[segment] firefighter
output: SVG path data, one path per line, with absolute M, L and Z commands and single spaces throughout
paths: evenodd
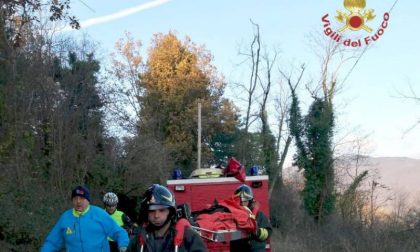
M 191 227 L 186 219 L 177 219 L 175 198 L 172 192 L 164 186 L 154 184 L 145 192 L 143 200 L 141 204 L 140 215 L 139 219 L 140 227 L 138 228 L 136 236 L 131 239 L 129 244 L 128 251 L 135 252 L 141 251 L 146 252 L 158 251 L 163 252 L 172 251 L 190 251 L 199 252 L 207 250 L 201 238 Z
M 128 233 L 128 234 L 132 234 L 133 224 L 129 217 L 123 212 L 118 210 L 117 208 L 118 202 L 119 202 L 118 197 L 115 193 L 111 192 L 107 192 L 103 197 L 103 201 L 105 208 L 106 211 L 119 226 L 125 229 Z M 117 252 L 118 250 L 118 243 L 110 238 L 108 238 L 110 246 L 110 251 L 113 252 Z
M 246 252 L 250 251 L 255 252 L 260 252 L 265 251 L 265 247 L 269 238 L 272 233 L 272 228 L 271 224 L 269 220 L 262 211 L 257 211 L 256 216 L 255 215 L 257 225 L 256 232 L 252 234 L 249 238 L 231 241 L 230 246 L 230 251 L 237 251 Z M 242 184 L 235 190 L 234 195 L 240 198 L 241 205 L 253 212 L 254 208 L 258 207 L 259 203 L 254 200 L 253 191 L 248 185 Z

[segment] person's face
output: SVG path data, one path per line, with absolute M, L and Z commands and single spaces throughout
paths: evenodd
M 248 206 L 249 205 L 249 201 L 247 200 L 241 200 L 241 205 L 244 206 Z
M 115 212 L 117 206 L 110 206 L 106 205 L 105 208 L 108 213 L 111 214 Z
M 73 207 L 76 211 L 83 212 L 88 207 L 89 203 L 89 201 L 83 197 L 79 196 L 76 196 L 72 198 Z
M 148 212 L 148 218 L 149 222 L 153 224 L 155 226 L 160 227 L 164 224 L 167 219 L 170 212 L 169 208 L 162 208 L 164 209 L 150 210 Z

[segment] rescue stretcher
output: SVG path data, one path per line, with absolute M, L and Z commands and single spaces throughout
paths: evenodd
M 240 239 L 247 238 L 250 234 L 246 232 L 241 230 L 236 229 L 230 230 L 223 230 L 215 231 L 202 228 L 194 226 L 191 227 L 195 230 L 205 241 L 209 251 L 216 252 L 230 252 L 230 249 L 228 245 L 230 241 L 238 240 Z M 270 251 L 270 243 L 266 243 L 266 251 Z
M 233 230 L 221 230 L 215 231 L 202 228 L 194 226 L 191 227 L 203 238 L 210 241 L 215 242 L 229 242 L 233 240 L 237 240 L 245 238 L 247 238 L 250 234 L 244 231 L 235 229 Z
M 193 213 L 192 215 L 189 205 L 184 203 L 184 204 L 177 206 L 177 213 L 178 217 L 183 218 L 190 223 L 192 229 L 198 233 L 201 237 L 207 241 L 216 242 L 222 242 L 227 243 L 231 241 L 246 238 L 250 236 L 249 232 L 237 228 L 233 229 L 227 229 L 213 230 L 206 228 L 200 227 L 196 221 L 192 216 L 196 214 Z

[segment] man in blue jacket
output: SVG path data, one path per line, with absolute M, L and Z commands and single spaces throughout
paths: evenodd
M 63 213 L 54 227 L 48 235 L 41 249 L 41 252 L 57 252 L 64 248 L 69 252 L 97 252 L 110 251 L 107 236 L 118 242 L 120 252 L 126 252 L 129 240 L 127 232 L 118 225 L 103 209 L 96 206 L 90 205 L 90 197 L 89 191 L 86 187 L 78 186 L 72 190 L 71 199 L 72 197 L 73 208 L 68 210 Z

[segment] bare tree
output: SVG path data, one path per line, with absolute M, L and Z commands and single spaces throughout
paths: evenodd
M 369 188 L 367 192 L 367 196 L 368 204 L 366 205 L 365 212 L 366 214 L 364 215 L 365 219 L 365 224 L 369 227 L 374 227 L 378 223 L 381 216 L 379 212 L 384 206 L 391 198 L 387 197 L 384 198 L 380 195 L 383 195 L 383 190 L 390 190 L 387 186 L 379 182 L 380 177 L 374 177 L 368 182 Z
M 273 190 L 277 183 L 278 180 L 279 184 L 279 188 L 283 186 L 283 169 L 290 145 L 292 141 L 292 137 L 288 131 L 287 125 L 288 115 L 288 110 L 290 106 L 290 97 L 287 91 L 285 91 L 289 89 L 284 88 L 284 83 L 280 80 L 279 85 L 280 91 L 276 99 L 277 123 L 277 134 L 276 149 L 276 153 L 279 153 L 279 160 L 278 164 L 276 168 L 273 172 L 274 176 L 271 181 L 269 195 L 271 199 L 271 197 Z
M 140 52 L 142 43 L 138 40 L 134 40 L 130 33 L 126 33 L 124 38 L 117 41 L 115 45 L 116 52 L 112 53 L 111 58 L 112 67 L 107 70 L 108 73 L 104 95 L 109 102 L 105 105 L 109 114 L 110 119 L 109 121 L 114 123 L 112 131 L 116 131 L 121 137 L 121 129 L 125 134 L 128 133 L 134 136 L 137 132 L 137 127 L 141 119 L 140 112 L 140 98 L 143 94 L 143 90 L 139 84 L 140 79 L 140 75 L 144 68 L 143 60 Z
M 407 224 L 405 222 L 406 217 L 409 215 L 410 211 L 409 203 L 408 201 L 409 197 L 408 193 L 400 192 L 395 192 L 392 198 L 393 198 L 391 202 L 391 207 L 392 211 L 390 215 L 390 219 L 391 225 L 397 228 L 400 226 Z
M 278 124 L 278 131 L 276 145 L 276 151 L 279 155 L 280 159 L 273 173 L 273 177 L 271 181 L 269 192 L 269 197 L 271 198 L 274 189 L 277 185 L 278 181 L 281 188 L 283 184 L 283 177 L 282 173 L 289 148 L 293 138 L 292 138 L 291 134 L 287 131 L 287 127 L 283 128 L 286 125 L 289 112 L 290 105 L 290 101 L 287 91 L 286 93 L 280 92 L 277 98 Z M 305 66 L 301 65 L 300 72 L 296 80 L 293 80 L 293 73 L 286 74 L 284 71 L 280 70 L 279 71 L 283 78 L 287 83 L 287 85 L 295 91 L 298 86 L 302 80 L 305 70 Z M 280 82 L 280 91 L 284 90 L 283 87 L 284 82 Z M 284 147 L 280 151 L 282 145 Z M 281 144 L 283 140 L 284 144 Z
M 241 142 L 240 152 L 240 156 L 239 158 L 244 166 L 247 166 L 247 161 L 249 136 L 248 135 L 250 127 L 254 121 L 258 119 L 258 113 L 252 108 L 256 102 L 258 94 L 257 89 L 260 78 L 260 74 L 261 52 L 262 47 L 260 35 L 259 25 L 250 20 L 251 24 L 253 25 L 254 31 L 253 38 L 249 49 L 245 51 L 240 51 L 238 55 L 244 56 L 245 60 L 240 64 L 250 61 L 250 74 L 249 78 L 248 85 L 242 84 L 236 84 L 241 90 L 245 91 L 246 95 L 245 101 L 246 105 L 244 123 L 243 138 Z
M 239 53 L 246 58 L 243 62 L 248 62 L 250 66 L 250 75 L 248 85 L 236 84 L 246 95 L 245 104 L 244 129 L 240 152 L 240 159 L 245 166 L 250 162 L 254 162 L 258 161 L 270 176 L 271 192 L 278 181 L 278 175 L 281 171 L 285 161 L 291 140 L 284 134 L 287 129 L 284 125 L 286 122 L 288 98 L 286 93 L 282 92 L 283 84 L 281 80 L 275 88 L 281 91 L 273 95 L 273 70 L 278 60 L 279 53 L 276 49 L 269 51 L 262 43 L 259 25 L 255 23 L 251 20 L 254 30 L 254 35 L 251 44 L 250 49 Z M 250 127 L 258 119 L 260 123 L 259 139 L 260 157 L 250 156 L 252 155 L 249 148 L 250 138 Z M 276 127 L 278 131 L 275 137 L 270 128 L 269 108 L 273 97 L 276 102 L 275 106 L 277 121 Z M 279 159 L 280 148 L 284 148 Z
M 420 104 L 420 97 L 417 92 L 413 86 L 414 85 L 409 84 L 408 87 L 409 90 L 405 92 L 401 91 L 398 91 L 398 97 L 409 101 L 413 101 L 418 104 Z M 420 125 L 420 119 L 417 119 L 413 124 L 404 131 L 403 135 L 409 134 L 408 133 L 419 125 Z

